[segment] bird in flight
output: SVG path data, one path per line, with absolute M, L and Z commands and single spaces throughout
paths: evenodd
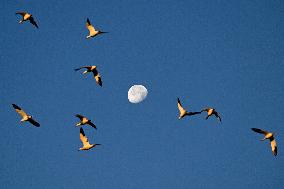
M 269 139 L 271 145 L 271 149 L 274 156 L 278 155 L 277 154 L 277 145 L 275 140 L 274 135 L 273 133 L 266 131 L 256 128 L 251 128 L 253 131 L 264 135 L 264 138 L 260 140 L 263 141 L 267 139 Z
M 92 121 L 86 118 L 86 117 L 79 114 L 74 115 L 80 119 L 80 122 L 75 125 L 77 126 L 81 126 L 87 124 L 91 126 L 95 129 L 97 129 L 96 125 L 95 124 L 91 122 Z
M 89 35 L 85 37 L 88 38 L 86 39 L 94 37 L 100 34 L 107 33 L 109 32 L 105 32 L 97 30 L 94 28 L 89 19 L 90 18 L 87 18 L 86 25 L 86 26 L 89 31 Z
M 18 106 L 16 104 L 12 104 L 13 108 L 17 111 L 16 112 L 22 116 L 21 122 L 23 122 L 27 121 L 34 125 L 34 126 L 39 127 L 40 127 L 40 124 L 34 120 L 32 116 L 27 114 L 27 113 Z
M 88 150 L 98 145 L 102 145 L 100 144 L 90 144 L 87 137 L 86 137 L 83 129 L 81 126 L 80 131 L 80 139 L 83 145 L 84 146 L 78 149 L 81 150 Z
M 84 68 L 88 69 L 84 71 L 83 74 L 88 74 L 86 73 L 92 72 L 98 85 L 100 85 L 102 88 L 102 82 L 101 77 L 99 73 L 96 68 L 98 67 L 96 66 L 85 66 L 81 67 L 73 70 L 77 71 Z
M 22 16 L 22 20 L 19 21 L 20 24 L 26 21 L 30 21 L 31 25 L 32 23 L 37 29 L 38 27 L 38 26 L 34 19 L 32 15 L 26 12 L 17 12 L 14 14 L 18 14 Z
M 215 115 L 215 117 L 219 119 L 220 123 L 221 122 L 221 118 L 219 114 L 215 109 L 211 108 L 206 108 L 201 111 L 202 112 L 206 111 L 207 113 L 207 117 L 205 119 L 207 120 L 210 116 Z
M 182 107 L 181 103 L 179 98 L 177 98 L 177 103 L 180 114 L 179 113 L 179 118 L 177 119 L 181 119 L 186 116 L 190 116 L 202 113 L 200 112 L 189 112 L 185 109 Z

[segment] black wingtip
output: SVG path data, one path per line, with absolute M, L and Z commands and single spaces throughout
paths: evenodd
M 84 136 L 85 135 L 84 132 L 83 128 L 81 126 L 80 128 L 80 134 L 81 132 Z
M 40 124 L 34 124 L 34 126 L 39 127 L 40 127 Z
M 110 32 L 101 31 L 100 30 L 98 34 L 103 34 L 108 33 Z
M 13 108 L 18 109 L 22 109 L 20 107 L 15 104 L 12 104 Z

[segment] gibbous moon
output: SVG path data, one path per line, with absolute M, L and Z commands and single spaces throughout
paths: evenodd
M 134 85 L 129 89 L 128 94 L 128 98 L 129 102 L 134 103 L 139 103 L 143 101 L 147 96 L 148 92 L 146 88 L 142 85 Z

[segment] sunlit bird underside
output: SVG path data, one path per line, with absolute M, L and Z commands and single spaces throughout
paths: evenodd
M 84 68 L 88 69 L 82 73 L 85 74 L 92 72 L 94 77 L 95 77 L 95 79 L 98 85 L 100 85 L 102 88 L 102 80 L 100 75 L 96 68 L 98 67 L 96 66 L 84 66 L 79 68 L 73 69 L 76 71 L 80 70 Z
M 23 110 L 18 106 L 16 104 L 12 104 L 13 108 L 15 109 L 18 114 L 22 116 L 21 122 L 23 122 L 27 121 L 31 123 L 33 125 L 37 127 L 40 127 L 40 124 L 36 121 L 35 121 L 31 115 L 29 115 Z
M 37 28 L 38 28 L 38 26 L 34 19 L 32 15 L 26 12 L 17 12 L 14 14 L 18 14 L 22 16 L 22 20 L 19 21 L 20 24 L 26 21 L 31 21 L 29 22 Z
M 98 145 L 102 145 L 100 144 L 90 144 L 87 137 L 86 137 L 83 129 L 81 126 L 80 131 L 80 139 L 83 145 L 84 146 L 78 149 L 81 150 L 88 150 Z
M 206 120 L 213 115 L 215 115 L 216 118 L 219 119 L 220 123 L 221 122 L 221 118 L 219 113 L 213 108 L 206 108 L 201 111 L 202 112 L 206 111 L 207 113 L 207 117 L 205 118 Z
M 183 108 L 179 98 L 177 98 L 177 104 L 179 111 L 179 118 L 177 119 L 181 119 L 186 116 L 190 116 L 202 113 L 200 112 L 189 112 L 185 109 Z
M 86 26 L 89 31 L 89 35 L 85 37 L 88 39 L 96 36 L 100 34 L 107 33 L 109 32 L 105 32 L 97 30 L 96 30 L 92 24 L 91 23 L 89 19 L 90 18 L 87 18 L 86 25 Z
M 267 139 L 269 139 L 271 147 L 272 152 L 275 157 L 277 154 L 277 146 L 276 141 L 274 137 L 274 134 L 270 132 L 266 131 L 256 128 L 251 128 L 253 131 L 264 135 L 264 138 L 260 140 L 263 141 Z
M 91 122 L 92 121 L 86 118 L 86 117 L 79 114 L 74 115 L 80 119 L 80 122 L 76 124 L 76 126 L 80 126 L 85 125 L 87 124 L 91 126 L 95 129 L 97 129 L 97 128 L 95 124 Z

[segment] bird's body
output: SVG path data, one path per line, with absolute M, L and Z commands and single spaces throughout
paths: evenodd
M 97 129 L 96 125 L 91 122 L 92 121 L 86 118 L 86 117 L 79 114 L 74 115 L 80 119 L 80 122 L 76 124 L 76 126 L 80 126 L 85 125 L 87 124 L 91 126 L 95 129 Z
M 88 39 L 96 36 L 100 34 L 107 33 L 107 32 L 100 31 L 95 29 L 93 25 L 91 23 L 89 19 L 90 18 L 87 18 L 86 25 L 86 26 L 89 31 L 89 35 L 85 37 L 87 38 L 85 39 Z
M 270 141 L 271 147 L 272 152 L 275 157 L 277 154 L 277 146 L 276 141 L 274 137 L 274 134 L 270 132 L 266 131 L 256 128 L 252 128 L 253 131 L 264 135 L 264 138 L 260 140 L 263 141 L 268 139 Z
M 83 74 L 86 74 L 92 72 L 94 77 L 95 77 L 95 79 L 98 85 L 102 87 L 102 82 L 101 77 L 97 69 L 97 66 L 85 66 L 81 67 L 74 70 L 77 71 L 84 68 L 88 69 L 84 71 Z
M 88 150 L 94 147 L 96 145 L 92 144 L 93 145 L 87 144 L 89 145 L 84 146 L 78 149 L 81 150 Z
M 26 21 L 32 17 L 32 15 L 27 13 L 23 16 L 23 21 L 21 19 L 22 22 L 25 21 Z
M 206 108 L 204 109 L 200 112 L 206 111 L 207 113 L 207 117 L 205 119 L 207 120 L 210 116 L 215 115 L 215 117 L 219 119 L 220 123 L 221 122 L 221 118 L 219 113 L 213 108 Z
M 13 108 L 15 109 L 18 114 L 22 116 L 22 119 L 19 121 L 24 122 L 26 122 L 27 121 L 34 125 L 34 126 L 39 127 L 40 125 L 39 123 L 35 121 L 31 115 L 29 115 L 25 112 L 20 107 L 15 104 L 12 104 Z
M 30 14 L 26 12 L 16 12 L 16 14 L 18 14 L 22 16 L 22 20 L 19 21 L 20 24 L 26 21 L 31 21 L 29 22 L 37 28 L 38 28 L 38 26 L 33 17 L 32 14 Z
M 88 150 L 98 145 L 101 145 L 99 144 L 90 144 L 87 137 L 85 135 L 83 128 L 80 128 L 80 139 L 83 145 L 84 146 L 78 149 L 81 150 Z
M 183 108 L 179 98 L 177 98 L 177 102 L 179 103 L 177 103 L 180 114 L 179 113 L 179 118 L 177 119 L 181 119 L 186 116 L 190 116 L 202 113 L 200 112 L 188 112 L 187 110 Z

